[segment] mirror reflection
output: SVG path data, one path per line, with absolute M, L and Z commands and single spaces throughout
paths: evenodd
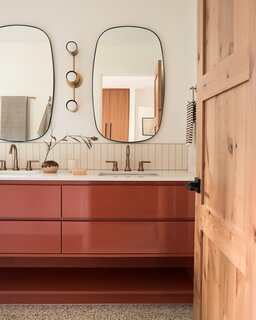
M 139 27 L 116 27 L 107 30 L 101 34 L 98 40 L 95 51 L 93 74 L 93 95 L 95 122 L 99 132 L 106 138 L 112 140 L 122 142 L 134 142 L 147 140 L 155 135 L 160 127 L 163 108 L 164 80 L 163 55 L 160 41 L 157 35 L 153 31 Z
M 35 27 L 18 25 L 0 27 L 0 68 L 1 72 L 0 85 L 0 139 L 11 141 L 27 141 L 36 139 L 45 134 L 49 127 L 52 113 L 54 81 L 52 51 L 50 41 L 47 35 L 41 30 Z

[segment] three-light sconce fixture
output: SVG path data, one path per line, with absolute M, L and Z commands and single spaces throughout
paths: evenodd
M 78 109 L 78 104 L 75 97 L 75 89 L 80 86 L 82 82 L 82 78 L 80 74 L 79 73 L 75 71 L 75 58 L 78 53 L 78 47 L 77 43 L 73 41 L 69 41 L 66 45 L 66 48 L 68 52 L 72 55 L 73 59 L 73 69 L 67 72 L 66 75 L 66 79 L 67 83 L 73 90 L 73 95 L 72 99 L 68 100 L 66 104 L 66 108 L 70 111 L 75 113 Z

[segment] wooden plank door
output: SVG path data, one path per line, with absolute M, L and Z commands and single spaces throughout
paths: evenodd
M 110 139 L 118 141 L 122 141 L 127 142 L 129 139 L 129 118 L 130 98 L 129 89 L 103 89 L 103 97 L 102 102 L 103 100 L 102 111 L 102 132 L 104 136 Z
M 255 0 L 198 0 L 198 101 L 196 138 L 197 142 L 197 174 L 202 180 L 201 192 L 196 198 L 195 273 L 194 306 L 194 320 L 256 320 L 256 199 L 256 195 L 254 183 L 256 178 L 256 103 L 255 56 L 256 4 Z

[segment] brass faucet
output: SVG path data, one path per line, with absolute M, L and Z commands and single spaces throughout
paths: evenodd
M 131 146 L 127 145 L 126 150 L 126 162 L 125 171 L 131 171 L 130 164 L 130 147 Z
M 17 148 L 15 144 L 11 144 L 9 151 L 9 154 L 12 154 L 13 152 L 13 170 L 17 171 L 18 169 L 19 171 L 18 160 L 18 153 Z

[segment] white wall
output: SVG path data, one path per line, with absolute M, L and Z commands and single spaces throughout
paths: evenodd
M 1 6 L 0 17 L 1 25 L 12 24 L 29 24 L 43 29 L 49 36 L 52 42 L 55 62 L 55 71 L 56 81 L 53 122 L 56 126 L 55 132 L 58 137 L 67 133 L 79 133 L 89 135 L 99 135 L 96 130 L 93 117 L 91 86 L 92 63 L 96 41 L 102 31 L 112 26 L 125 25 L 136 25 L 150 28 L 158 34 L 162 42 L 165 61 L 166 79 L 166 89 L 163 121 L 159 133 L 149 142 L 156 143 L 181 143 L 185 141 L 185 113 L 187 101 L 191 98 L 188 88 L 196 82 L 195 66 L 196 62 L 196 0 L 107 0 L 46 0 L 42 1 L 28 0 L 11 0 L 5 1 L 1 0 Z M 65 45 L 70 39 L 77 42 L 80 50 L 77 59 L 77 69 L 82 75 L 84 79 L 82 86 L 77 89 L 77 99 L 81 109 L 76 113 L 69 113 L 65 107 L 66 101 L 72 97 L 72 90 L 66 85 L 65 76 L 66 72 L 72 67 L 72 59 L 65 49 Z

